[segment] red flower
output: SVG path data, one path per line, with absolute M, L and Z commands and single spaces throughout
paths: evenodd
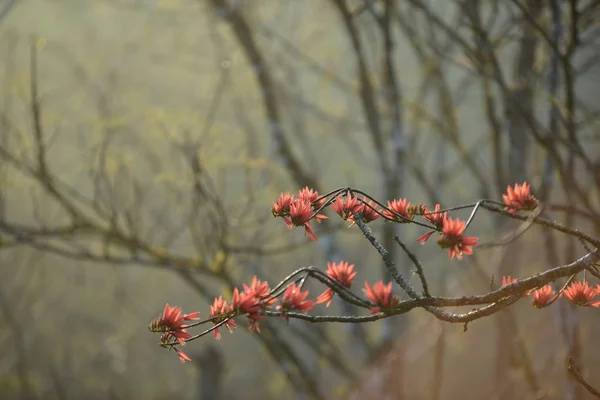
M 260 314 L 262 308 L 260 304 L 260 299 L 256 297 L 255 293 L 249 292 L 240 292 L 238 288 L 234 288 L 231 307 L 238 314 L 242 315 L 246 315 L 250 318 L 262 319 L 262 316 Z
M 198 320 L 197 316 L 201 313 L 197 312 L 188 314 L 182 314 L 181 308 L 176 306 L 172 307 L 166 304 L 162 315 L 151 323 L 148 329 L 153 332 L 162 332 L 168 334 L 182 344 L 184 344 L 186 340 L 193 336 L 187 332 L 187 326 L 183 325 L 185 321 L 194 320 Z
M 235 321 L 231 319 L 232 315 L 227 315 L 232 313 L 232 308 L 227 302 L 223 300 L 222 296 L 217 297 L 219 298 L 215 298 L 213 305 L 211 305 L 210 310 L 210 316 L 214 325 L 217 325 L 226 320 L 228 321 L 223 324 L 231 334 L 232 332 L 232 328 L 237 328 Z M 221 336 L 219 328 L 215 328 L 213 332 L 215 339 L 220 340 Z
M 465 222 L 457 219 L 453 221 L 451 218 L 444 218 L 443 222 L 442 233 L 438 239 L 438 245 L 442 248 L 449 248 L 449 256 L 451 260 L 455 257 L 460 260 L 463 254 L 472 254 L 472 248 L 481 244 L 477 241 L 477 237 L 462 237 L 465 229 Z
M 273 203 L 272 213 L 274 217 L 285 217 L 289 216 L 290 208 L 291 205 L 294 201 L 294 196 L 288 192 L 284 193 L 281 193 L 279 198 L 277 202 Z
M 357 273 L 353 271 L 355 265 L 351 265 L 347 262 L 341 261 L 338 264 L 334 263 L 327 263 L 327 275 L 333 280 L 347 288 L 350 288 L 351 284 Z M 334 293 L 333 288 L 328 288 L 316 299 L 316 304 L 326 303 L 326 307 L 330 307 Z
M 364 206 L 361 201 L 360 203 L 357 197 L 352 197 L 350 194 L 343 199 L 338 196 L 332 206 L 335 212 L 343 218 L 341 219 L 347 220 L 351 218 L 355 213 L 360 212 Z
M 600 306 L 600 301 L 591 301 L 599 294 L 597 289 L 590 287 L 587 282 L 572 282 L 569 287 L 564 290 L 565 295 L 570 301 L 579 306 L 587 306 L 596 307 Z
M 525 182 L 521 185 L 517 184 L 514 185 L 514 189 L 509 186 L 507 188 L 507 194 L 502 195 L 506 210 L 509 210 L 514 215 L 517 211 L 522 210 L 528 211 L 533 210 L 538 206 L 539 202 L 530 192 L 530 185 Z
M 310 221 L 313 213 L 310 203 L 305 200 L 298 199 L 293 201 L 289 208 L 290 223 L 289 221 L 288 226 L 303 226 Z
M 311 204 L 313 211 L 317 210 L 326 202 L 326 198 L 319 199 L 319 193 L 315 190 L 311 189 L 306 186 L 306 187 L 299 191 L 298 195 L 298 199 L 307 201 Z M 329 218 L 323 214 L 316 214 L 315 217 L 316 221 L 320 223 L 323 220 Z
M 392 294 L 392 284 L 391 282 L 384 286 L 383 281 L 379 280 L 372 288 L 367 281 L 365 283 L 365 287 L 363 290 L 364 292 L 371 302 L 375 303 L 377 306 L 371 308 L 371 312 L 376 313 L 382 311 L 390 310 L 397 306 L 399 302 L 398 298 Z
M 550 284 L 548 284 L 538 289 L 533 292 L 533 299 L 532 303 L 535 308 L 543 308 L 548 306 L 556 300 L 555 296 L 556 294 L 554 290 Z
M 298 198 L 301 199 L 305 200 L 311 203 L 315 209 L 317 209 L 323 205 L 327 199 L 323 198 L 321 199 L 317 201 L 317 200 L 320 196 L 318 192 L 306 186 L 306 187 L 300 190 L 298 194 Z
M 306 232 L 313 241 L 317 241 L 316 237 L 311 229 L 309 222 L 312 216 L 313 212 L 310 203 L 304 200 L 298 199 L 293 202 L 290 207 L 290 222 L 286 221 L 288 227 L 295 226 L 304 226 Z
M 396 222 L 405 223 L 409 222 L 415 217 L 410 212 L 413 208 L 411 203 L 405 199 L 394 199 L 392 202 L 388 201 L 386 207 L 393 211 L 383 210 L 383 216 L 387 219 Z M 398 213 L 401 217 L 397 216 Z
M 423 218 L 434 225 L 437 230 L 442 230 L 443 226 L 443 222 L 447 217 L 447 212 L 440 213 L 440 205 L 436 204 L 434 211 L 432 213 L 426 205 L 423 206 L 424 209 Z M 417 241 L 424 244 L 435 231 L 430 231 L 417 238 Z
M 281 304 L 277 308 L 278 311 L 281 311 L 283 317 L 286 312 L 297 310 L 303 312 L 308 311 L 314 307 L 314 302 L 311 300 L 305 300 L 309 293 L 309 291 L 301 292 L 301 288 L 296 286 L 296 285 L 293 281 L 286 289 L 281 300 Z
M 373 221 L 379 218 L 379 214 L 377 211 L 377 207 L 375 203 L 371 200 L 367 203 L 366 201 L 366 197 L 363 197 L 363 199 L 360 204 L 361 204 L 359 211 L 358 211 L 360 215 L 361 219 L 365 224 Z M 354 222 L 354 216 L 350 215 L 347 220 Z
M 242 284 L 245 293 L 254 295 L 258 299 L 265 305 L 269 306 L 277 301 L 277 298 L 270 296 L 270 289 L 267 281 L 263 282 L 255 276 L 253 276 L 250 286 L 245 285 L 247 284 Z
M 254 275 L 250 286 L 243 284 L 244 291 L 240 292 L 236 287 L 233 292 L 232 305 L 232 309 L 237 310 L 238 314 L 244 314 L 250 319 L 248 328 L 252 331 L 260 332 L 258 323 L 265 318 L 262 312 L 264 307 L 272 305 L 278 299 L 269 295 L 270 289 L 267 282 L 262 282 Z
M 433 212 L 424 204 L 424 213 L 423 218 L 433 224 L 436 228 L 441 229 L 443 228 L 443 222 L 447 217 L 447 212 L 440 213 L 441 208 L 440 204 L 436 204 Z

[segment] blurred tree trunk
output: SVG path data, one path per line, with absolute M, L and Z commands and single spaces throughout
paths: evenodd
M 5 288 L 0 283 L 0 314 L 7 329 L 11 331 L 13 342 L 13 352 L 15 359 L 14 363 L 22 399 L 28 400 L 36 398 L 31 384 L 30 369 L 28 358 L 27 331 L 21 323 L 19 310 L 15 310 L 14 305 L 19 303 L 21 299 L 5 296 Z M 9 139 L 9 122 L 7 116 L 12 106 L 12 99 L 8 90 L 3 93 L 0 111 L 0 147 L 7 148 Z M 0 221 L 6 220 L 7 178 L 11 172 L 5 164 L 0 163 Z M 16 41 L 12 36 L 8 43 L 8 52 L 10 56 L 3 75 L 4 87 L 13 79 L 15 71 L 15 63 L 12 57 L 15 53 Z M 0 9 L 0 23 L 17 1 L 11 0 Z M 16 261 L 8 259 L 10 252 L 0 257 L 0 266 L 14 264 L 10 268 L 16 266 Z M 10 287 L 9 275 L 2 279 Z M 24 297 L 25 293 L 19 291 L 17 294 Z M 0 269 L 3 276 L 8 272 Z M 0 246 L 2 246 L 2 235 L 0 235 Z
M 577 308 L 570 304 L 560 303 L 554 309 L 556 324 L 561 332 L 567 348 L 566 358 L 573 357 L 573 362 L 578 366 L 581 354 L 580 332 L 579 325 L 579 314 Z M 540 201 L 546 204 L 551 202 L 551 192 L 555 185 L 555 174 L 556 166 L 552 157 L 547 154 L 544 165 L 542 183 L 540 190 Z M 559 98 L 558 91 L 560 83 L 560 56 L 556 49 L 552 49 L 548 77 L 548 83 L 550 98 Z M 558 50 L 563 31 L 561 20 L 561 6 L 558 0 L 553 0 L 549 3 L 552 21 L 551 39 Z M 548 145 L 556 147 L 560 129 L 559 122 L 560 111 L 556 101 L 551 103 L 549 114 L 549 130 Z M 558 265 L 561 261 L 558 254 L 559 248 L 555 238 L 555 233 L 550 231 L 544 231 L 543 235 L 547 261 L 549 265 Z M 573 400 L 581 398 L 582 394 L 582 386 L 565 371 L 567 382 L 566 398 Z M 567 213 L 565 217 L 566 225 L 573 224 L 574 215 Z M 569 247 L 573 248 L 573 242 L 570 240 Z M 575 252 L 571 249 L 568 253 Z M 567 194 L 567 198 L 572 197 Z M 568 254 L 567 257 L 574 255 Z
M 223 0 L 211 0 L 214 12 L 225 20 L 231 28 L 248 61 L 252 65 L 256 80 L 261 89 L 263 107 L 272 143 L 272 153 L 275 159 L 286 169 L 295 185 L 299 188 L 306 186 L 319 190 L 319 179 L 308 167 L 313 164 L 302 162 L 305 157 L 299 157 L 292 151 L 294 147 L 285 133 L 285 126 L 282 110 L 282 103 L 279 97 L 277 84 L 272 74 L 269 61 L 254 37 L 253 27 L 243 11 L 236 4 L 229 4 Z M 294 384 L 294 379 L 302 380 L 305 390 L 296 389 L 298 396 L 320 397 L 320 389 L 315 386 L 314 382 L 320 382 L 317 378 L 319 374 L 320 364 L 317 356 L 319 349 L 305 356 L 309 359 L 310 368 L 304 368 L 300 359 L 294 352 L 293 346 L 285 346 L 280 347 L 290 351 L 279 353 L 282 357 L 295 366 L 291 371 L 310 371 L 310 376 L 305 373 L 299 373 L 295 378 L 291 377 L 292 372 L 286 371 L 290 383 Z M 293 127 L 297 129 L 296 133 L 302 133 L 301 119 L 295 118 Z M 320 337 L 325 337 L 325 326 L 316 326 L 312 328 L 317 330 Z M 277 345 L 273 342 L 267 344 L 268 340 L 262 343 L 269 346 Z M 246 129 L 246 133 L 252 136 L 252 130 Z M 254 137 L 248 137 L 249 141 L 255 141 Z M 315 343 L 306 343 L 310 346 L 315 346 Z M 285 361 L 281 360 L 280 365 L 285 365 Z M 283 342 L 284 336 L 277 339 Z
M 201 354 L 192 358 L 200 374 L 198 393 L 198 400 L 216 400 L 223 399 L 223 391 L 222 384 L 225 362 L 223 355 L 214 345 L 208 345 Z
M 367 52 L 369 48 L 364 46 L 361 40 L 361 33 L 355 17 L 344 0 L 332 0 L 333 4 L 337 7 L 345 27 L 354 52 L 358 78 L 360 85 L 359 94 L 375 155 L 379 165 L 379 173 L 381 181 L 383 202 L 401 197 L 406 190 L 405 181 L 407 154 L 406 148 L 407 142 L 403 122 L 402 94 L 397 71 L 393 24 L 397 2 L 385 2 L 382 11 L 376 10 L 372 3 L 365 3 L 365 7 L 379 28 L 381 39 L 381 67 L 379 80 L 381 87 L 377 86 L 371 78 Z M 400 272 L 407 276 L 409 264 L 399 262 L 407 258 L 403 257 L 394 239 L 396 235 L 401 237 L 402 232 L 399 224 L 384 223 L 381 240 Z M 380 353 L 391 347 L 393 342 L 401 337 L 406 327 L 406 318 L 390 318 L 381 322 L 382 327 L 379 348 L 374 351 Z M 395 371 L 398 387 L 402 389 L 403 362 L 397 362 Z M 385 282 L 392 280 L 385 266 L 382 265 L 382 276 Z M 383 100 L 381 107 L 378 100 L 381 96 Z M 402 398 L 401 390 L 397 395 Z M 398 355 L 401 360 L 404 355 Z
M 400 198 L 407 190 L 405 182 L 407 159 L 407 142 L 404 128 L 403 117 L 402 94 L 399 80 L 397 76 L 395 56 L 395 46 L 392 25 L 393 17 L 397 3 L 393 2 L 386 2 L 384 11 L 380 18 L 381 33 L 383 37 L 382 89 L 386 105 L 382 109 L 382 132 L 387 141 L 382 153 L 377 155 L 383 159 L 390 159 L 382 172 L 384 192 L 382 199 L 389 200 Z M 385 223 L 383 230 L 383 245 L 389 251 L 393 261 L 404 276 L 410 276 L 409 260 L 395 243 L 394 236 L 402 238 L 403 232 L 400 224 Z M 401 337 L 406 328 L 407 318 L 391 318 L 382 321 L 381 344 L 386 348 L 395 340 Z M 399 386 L 402 387 L 403 363 L 399 361 L 397 365 L 401 370 L 396 372 L 400 382 Z M 385 281 L 393 281 L 386 268 L 382 265 L 382 273 Z
M 502 88 L 505 117 L 505 129 L 508 141 L 506 171 L 502 171 L 502 164 L 496 159 L 496 179 L 506 178 L 506 182 L 495 182 L 495 188 L 505 188 L 508 184 L 528 182 L 531 143 L 530 120 L 534 114 L 534 96 L 536 85 L 535 59 L 538 43 L 538 36 L 530 21 L 538 22 L 544 7 L 534 0 L 527 0 L 522 6 L 528 18 L 523 15 L 519 22 L 521 35 L 514 68 L 513 81 L 510 85 L 506 83 L 496 57 L 494 46 L 490 41 L 490 33 L 483 24 L 481 14 L 481 1 L 471 0 L 465 3 L 465 11 L 472 24 L 475 42 L 480 53 L 482 64 L 491 78 L 483 77 L 485 90 L 489 97 L 490 89 L 487 79 L 492 79 Z M 497 327 L 496 343 L 495 388 L 495 397 L 499 399 L 511 399 L 515 397 L 512 370 L 522 369 L 531 391 L 535 394 L 539 389 L 532 365 L 526 353 L 526 347 L 517 330 L 518 324 L 512 310 L 507 309 L 494 316 Z M 496 273 L 499 282 L 503 276 L 516 275 L 512 267 L 517 264 L 522 249 L 521 242 L 515 241 L 507 244 Z M 498 231 L 511 229 L 512 224 L 508 224 L 506 219 L 500 216 L 494 220 Z M 493 141 L 495 147 L 494 152 L 498 157 L 502 154 L 501 147 L 502 140 L 499 138 Z M 488 117 L 493 119 L 493 108 L 488 113 Z M 494 121 L 490 119 L 492 126 Z
M 533 26 L 528 22 L 526 18 L 522 18 L 520 25 L 521 36 L 512 85 L 505 97 L 505 119 L 509 145 L 507 165 L 508 171 L 506 185 L 515 182 L 521 183 L 529 180 L 528 176 L 531 142 L 527 118 L 531 118 L 534 114 L 534 96 L 536 85 L 536 73 L 534 68 L 535 58 L 538 42 L 538 37 Z M 513 399 L 516 395 L 512 381 L 515 377 L 510 371 L 522 369 L 525 373 L 531 389 L 535 395 L 538 389 L 536 379 L 531 367 L 522 338 L 517 330 L 518 324 L 512 309 L 506 309 L 498 314 L 495 319 L 497 324 L 496 357 L 496 391 L 499 399 Z M 522 250 L 522 242 L 516 241 L 507 245 L 504 255 L 499 266 L 497 275 L 499 280 L 504 276 L 515 275 L 513 266 L 518 264 L 518 260 Z M 534 0 L 527 0 L 524 5 L 525 11 L 538 21 L 543 9 L 542 5 Z M 496 224 L 499 231 L 508 227 L 504 223 L 505 219 L 499 219 Z

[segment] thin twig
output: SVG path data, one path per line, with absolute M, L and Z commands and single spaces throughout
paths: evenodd
M 591 386 L 583 377 L 580 372 L 575 366 L 573 357 L 568 357 L 568 364 L 567 369 L 570 374 L 591 394 L 596 397 L 600 398 L 600 391 Z
M 417 258 L 400 239 L 398 236 L 394 236 L 394 239 L 405 252 L 408 256 L 413 262 L 417 270 L 417 273 L 420 277 L 423 288 L 423 294 L 427 297 L 431 297 L 429 290 L 428 284 L 421 264 Z

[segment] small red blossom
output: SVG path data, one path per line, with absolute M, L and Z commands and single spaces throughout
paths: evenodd
M 262 301 L 265 306 L 269 306 L 276 302 L 278 299 L 269 295 L 270 289 L 268 282 L 264 281 L 264 282 L 257 278 L 257 276 L 253 276 L 250 286 L 242 283 L 243 291 L 249 294 L 253 294 L 257 298 Z
M 334 293 L 333 289 L 329 288 L 322 293 L 322 294 L 318 296 L 316 300 L 316 304 L 319 304 L 326 303 L 326 307 L 329 307 L 332 301 L 332 300 Z
M 532 305 L 536 308 L 540 309 L 548 306 L 554 302 L 557 298 L 554 290 L 550 284 L 548 284 L 538 289 L 533 292 L 533 296 Z
M 361 202 L 362 205 L 359 210 L 360 218 L 365 224 L 373 221 L 379 218 L 380 215 L 377 211 L 377 207 L 375 203 L 371 200 L 367 203 L 366 197 L 363 197 L 363 199 Z M 354 223 L 354 215 L 351 215 L 346 219 Z
M 599 293 L 597 289 L 590 287 L 587 282 L 572 282 L 564 291 L 565 296 L 572 302 L 578 306 L 595 307 L 600 306 L 600 300 L 593 301 Z
M 289 211 L 290 221 L 289 226 L 303 226 L 310 221 L 313 213 L 310 203 L 305 200 L 297 199 L 290 206 Z
M 340 263 L 327 263 L 327 275 L 333 280 L 347 288 L 351 288 L 351 284 L 357 273 L 353 271 L 354 265 L 343 261 L 338 262 Z M 326 307 L 330 307 L 334 293 L 335 293 L 332 288 L 328 288 L 316 299 L 316 304 L 326 303 Z
M 335 212 L 339 215 L 345 220 L 349 220 L 356 213 L 361 211 L 364 206 L 359 200 L 358 197 L 353 197 L 349 195 L 343 199 L 338 196 L 332 206 Z
M 436 204 L 434 211 L 432 213 L 426 205 L 423 206 L 424 211 L 423 214 L 423 218 L 434 225 L 438 231 L 443 229 L 443 222 L 447 217 L 447 212 L 441 213 L 439 212 L 441 208 L 439 204 Z M 419 243 L 424 244 L 435 231 L 430 231 L 420 236 L 417 240 Z
M 263 308 L 271 305 L 278 300 L 277 298 L 269 297 L 270 289 L 267 282 L 262 282 L 254 275 L 250 286 L 243 284 L 243 291 L 241 292 L 236 288 L 234 289 L 232 299 L 232 309 L 236 310 L 237 314 L 244 314 L 249 320 L 249 324 L 248 328 L 252 331 L 260 332 L 258 322 L 264 319 Z
M 502 195 L 503 200 L 505 205 L 505 209 L 510 211 L 514 215 L 518 211 L 522 210 L 529 211 L 536 209 L 539 203 L 537 199 L 530 193 L 530 185 L 525 182 L 521 185 L 517 184 L 514 185 L 514 189 L 509 186 L 507 188 L 507 193 Z
M 289 216 L 290 208 L 291 205 L 294 201 L 294 195 L 287 192 L 285 193 L 281 193 L 279 198 L 277 202 L 273 203 L 272 213 L 274 217 L 285 217 Z
M 326 198 L 319 199 L 320 196 L 318 192 L 306 186 L 306 187 L 300 190 L 298 194 L 298 199 L 307 201 L 311 204 L 313 211 L 317 210 L 326 202 Z M 315 214 L 315 219 L 319 224 L 323 220 L 329 218 L 323 214 Z
M 306 186 L 306 187 L 300 190 L 298 194 L 298 198 L 305 200 L 311 203 L 314 208 L 317 209 L 325 203 L 326 199 L 324 198 L 318 200 L 320 196 L 318 192 Z
M 259 321 L 261 321 L 265 318 L 262 312 L 263 308 L 260 297 L 257 296 L 256 292 L 252 291 L 246 291 L 240 292 L 236 287 L 233 291 L 233 295 L 231 301 L 231 308 L 236 311 L 237 314 L 246 316 L 250 320 L 248 327 L 251 331 L 261 332 L 258 326 Z
M 438 239 L 438 245 L 442 248 L 449 248 L 449 258 L 452 259 L 455 257 L 460 260 L 463 254 L 472 254 L 472 247 L 480 245 L 477 237 L 464 237 L 463 235 L 465 228 L 465 222 L 458 219 L 454 220 L 450 218 L 446 217 L 443 221 L 442 233 Z
M 412 203 L 407 200 L 408 199 L 402 198 L 404 199 L 394 199 L 392 202 L 388 201 L 386 207 L 392 211 L 383 210 L 383 216 L 388 220 L 401 223 L 407 223 L 415 217 L 410 211 L 414 210 Z M 397 216 L 398 213 L 401 217 Z
M 227 302 L 223 300 L 222 296 L 217 297 L 219 298 L 215 298 L 213 305 L 210 306 L 210 316 L 214 325 L 217 325 L 222 322 L 225 321 L 224 325 L 231 334 L 232 332 L 232 328 L 237 328 L 235 321 L 231 319 L 232 315 L 227 315 L 232 313 L 232 308 Z M 221 336 L 219 328 L 212 330 L 216 340 L 220 340 Z
M 237 312 L 237 314 L 242 314 L 246 315 L 251 318 L 251 316 L 256 316 L 260 315 L 262 308 L 260 304 L 260 300 L 256 297 L 255 293 L 244 292 L 240 292 L 238 288 L 234 288 L 232 297 L 232 301 L 231 308 Z M 262 319 L 262 316 L 259 318 Z
M 199 311 L 189 314 L 182 314 L 181 308 L 176 306 L 172 307 L 166 304 L 162 315 L 151 323 L 148 329 L 153 332 L 162 332 L 168 334 L 182 344 L 188 339 L 193 336 L 187 332 L 187 326 L 183 324 L 185 321 L 198 320 Z
M 366 295 L 370 301 L 376 304 L 376 306 L 371 308 L 371 313 L 377 313 L 381 311 L 387 311 L 392 309 L 399 304 L 399 299 L 392 294 L 392 283 L 390 282 L 384 286 L 383 281 L 379 280 L 374 286 L 370 286 L 368 282 L 365 282 L 365 287 L 363 290 Z
M 313 241 L 317 241 L 317 239 L 310 227 L 310 220 L 312 216 L 313 212 L 310 203 L 305 200 L 298 199 L 290 205 L 289 212 L 290 220 L 285 222 L 288 224 L 288 227 L 295 226 L 304 226 L 305 232 Z
M 423 217 L 425 219 L 429 222 L 433 224 L 436 228 L 441 229 L 443 228 L 443 222 L 447 217 L 447 212 L 440 213 L 441 208 L 440 204 L 436 204 L 433 213 L 425 204 L 424 209 L 425 211 Z
M 314 302 L 311 300 L 305 300 L 309 293 L 309 291 L 301 292 L 301 288 L 292 282 L 285 290 L 281 300 L 281 304 L 277 306 L 277 310 L 281 312 L 283 317 L 286 312 L 297 310 L 303 312 L 311 310 L 314 306 Z

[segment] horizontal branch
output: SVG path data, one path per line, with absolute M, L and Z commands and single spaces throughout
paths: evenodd
M 424 308 L 440 320 L 453 323 L 466 323 L 495 313 L 513 304 L 523 298 L 523 294 L 557 280 L 566 277 L 576 274 L 590 267 L 600 260 L 600 250 L 596 250 L 585 255 L 572 263 L 556 267 L 539 274 L 507 285 L 483 295 L 458 297 L 422 297 L 401 301 L 395 309 L 366 316 L 316 316 L 293 312 L 285 313 L 286 317 L 299 319 L 314 323 L 336 322 L 341 323 L 361 323 L 370 322 L 406 313 L 416 308 Z M 486 306 L 464 313 L 454 313 L 440 309 L 446 307 L 479 306 Z M 266 310 L 265 315 L 270 316 L 281 316 L 280 312 Z

